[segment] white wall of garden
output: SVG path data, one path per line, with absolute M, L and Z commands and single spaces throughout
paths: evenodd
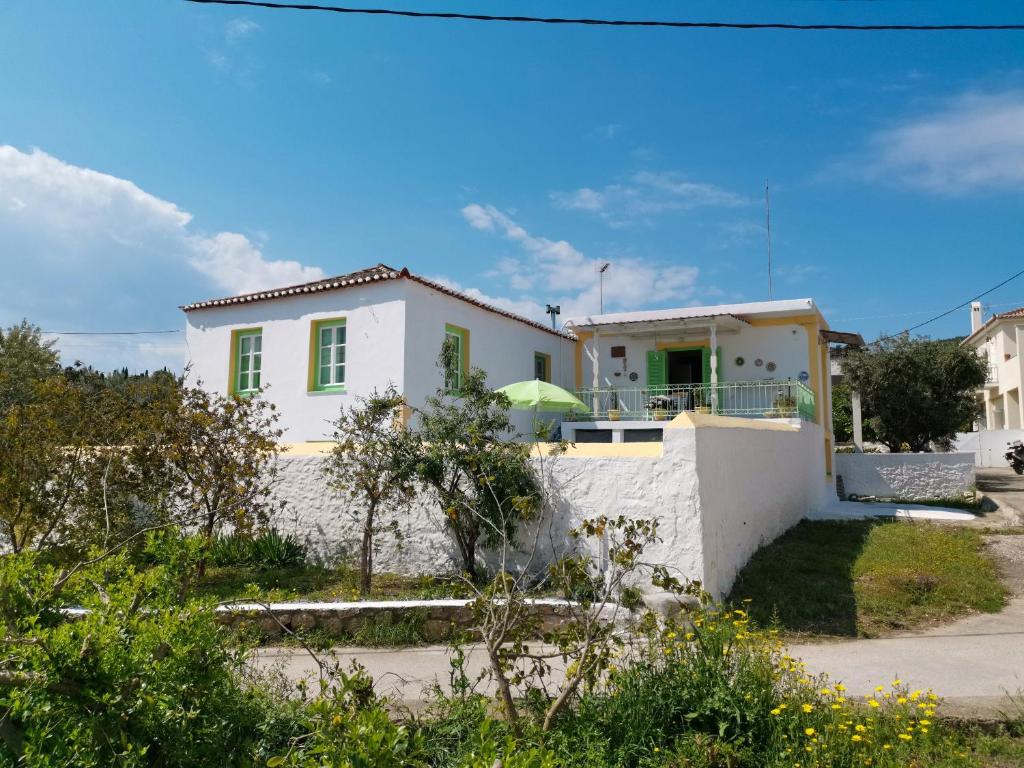
M 835 455 L 835 472 L 841 479 L 846 495 L 871 496 L 908 500 L 953 498 L 973 489 L 975 481 L 975 455 L 970 453 L 841 453 Z
M 521 531 L 521 543 L 538 541 L 538 567 L 569 547 L 568 531 L 582 519 L 602 515 L 657 519 L 662 542 L 647 551 L 648 560 L 671 567 L 680 578 L 700 579 L 708 590 L 719 597 L 729 590 L 738 572 L 758 547 L 772 540 L 834 496 L 834 488 L 825 476 L 820 426 L 808 423 L 798 425 L 684 413 L 664 429 L 664 443 L 579 445 L 560 456 L 538 456 L 533 460 L 543 477 L 551 505 L 539 529 Z M 279 531 L 297 534 L 315 557 L 334 563 L 357 552 L 359 536 L 349 511 L 353 502 L 330 492 L 320 473 L 327 447 L 305 445 L 281 456 L 278 496 L 288 504 L 275 523 Z M 445 530 L 439 510 L 428 494 L 422 493 L 400 517 L 401 540 L 382 539 L 375 561 L 376 570 L 412 574 L 439 574 L 459 572 L 458 552 Z

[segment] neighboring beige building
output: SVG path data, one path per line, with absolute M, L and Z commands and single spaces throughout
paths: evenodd
M 983 423 L 985 429 L 1020 429 L 1024 424 L 1024 404 L 1021 399 L 1021 382 L 1024 377 L 1024 358 L 1018 352 L 1024 348 L 1024 307 L 994 315 L 983 323 L 981 302 L 974 302 L 971 306 L 971 334 L 961 343 L 976 349 L 980 355 L 988 361 L 988 376 L 984 386 L 978 392 L 979 401 L 984 405 Z

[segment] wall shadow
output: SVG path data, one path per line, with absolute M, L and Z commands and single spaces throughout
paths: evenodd
M 858 633 L 856 597 L 854 591 L 853 566 L 863 549 L 872 528 L 885 523 L 878 521 L 808 521 L 804 520 L 771 543 L 760 548 L 739 574 L 727 601 L 740 608 L 743 600 L 751 601 L 745 608 L 753 619 L 763 627 L 774 626 L 787 633 L 803 633 L 855 637 Z

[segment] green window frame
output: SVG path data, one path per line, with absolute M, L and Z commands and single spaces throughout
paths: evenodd
M 454 346 L 455 354 L 454 364 L 444 371 L 445 383 L 445 388 L 448 392 L 457 393 L 461 391 L 465 376 L 469 366 L 469 333 L 467 329 L 452 325 L 446 323 L 445 330 L 445 345 L 450 344 Z
M 533 378 L 539 380 L 550 383 L 551 381 L 551 355 L 535 351 L 534 356 L 534 371 Z
M 262 380 L 262 328 L 251 328 L 232 331 L 230 371 L 230 393 L 240 395 L 249 395 L 260 391 Z
M 332 318 L 313 322 L 311 330 L 310 381 L 310 391 L 339 391 L 345 388 L 347 362 L 347 326 L 345 318 Z

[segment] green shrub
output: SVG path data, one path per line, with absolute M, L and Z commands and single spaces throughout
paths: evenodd
M 300 567 L 306 562 L 306 550 L 294 535 L 283 536 L 275 529 L 266 529 L 253 536 L 241 533 L 221 534 L 215 538 L 210 548 L 210 558 L 214 565 L 224 567 L 243 565 L 267 570 Z

